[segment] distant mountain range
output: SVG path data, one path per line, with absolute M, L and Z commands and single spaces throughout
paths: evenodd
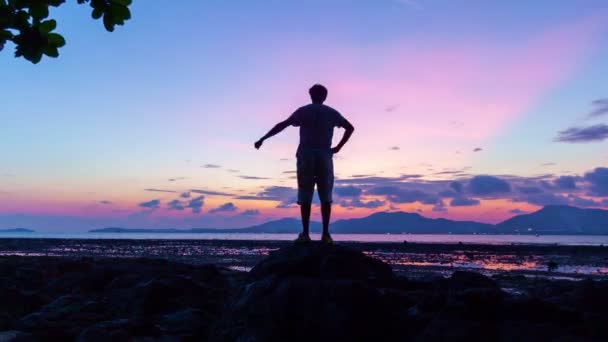
M 11 229 L 0 229 L 0 233 L 31 233 L 35 232 L 34 230 L 23 228 L 13 228 Z
M 496 226 L 497 231 L 501 233 L 511 233 L 515 232 L 524 233 L 551 234 L 574 234 L 603 235 L 608 234 L 608 210 L 594 209 L 585 209 L 568 206 L 548 206 L 540 210 L 530 214 L 519 215 L 498 224 Z
M 338 220 L 332 223 L 331 231 L 335 233 L 396 234 L 402 233 L 425 234 L 573 234 L 608 235 L 608 210 L 592 209 L 585 209 L 567 206 L 548 206 L 534 213 L 519 215 L 495 225 L 469 221 L 459 221 L 427 218 L 416 213 L 396 212 L 380 212 L 361 218 Z M 200 228 L 188 229 L 144 229 L 108 228 L 89 230 L 93 233 L 296 233 L 301 231 L 301 224 L 299 219 L 286 218 L 248 227 L 232 229 Z M 311 232 L 320 232 L 322 225 L 318 222 L 311 222 Z

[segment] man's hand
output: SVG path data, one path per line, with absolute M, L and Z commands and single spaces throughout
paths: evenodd
M 349 122 L 345 120 L 345 131 L 343 136 L 339 143 L 334 147 L 332 148 L 331 149 L 332 154 L 336 154 L 336 153 L 340 152 L 341 149 L 346 143 L 350 138 L 354 131 L 354 127 Z
M 259 140 L 254 143 L 254 147 L 257 149 L 258 149 L 262 146 L 263 142 L 263 139 L 261 139 Z

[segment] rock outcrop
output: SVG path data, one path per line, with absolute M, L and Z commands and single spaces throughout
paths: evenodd
M 36 257 L 30 258 L 0 257 L 0 341 L 314 341 L 380 340 L 384 341 L 431 340 L 608 340 L 608 282 L 510 279 L 508 274 L 492 278 L 473 272 L 457 271 L 447 278 L 442 277 L 414 280 L 395 275 L 387 264 L 344 246 L 312 243 L 282 248 L 261 261 L 248 273 L 234 272 L 211 265 L 195 266 L 155 259 L 105 259 Z M 506 291 L 500 286 L 519 284 L 517 291 Z

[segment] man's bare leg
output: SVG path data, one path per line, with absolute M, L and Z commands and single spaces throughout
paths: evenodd
M 302 233 L 300 233 L 296 241 L 297 242 L 306 242 L 310 241 L 309 232 L 309 226 L 311 211 L 311 203 L 303 203 L 300 205 L 301 217 L 303 229 Z
M 302 203 L 300 206 L 302 224 L 303 228 L 303 232 L 305 235 L 309 235 L 309 226 L 311 211 L 311 203 Z
M 321 205 L 322 222 L 323 226 L 322 239 L 323 242 L 332 243 L 333 241 L 329 233 L 329 225 L 331 214 L 331 202 L 322 202 Z

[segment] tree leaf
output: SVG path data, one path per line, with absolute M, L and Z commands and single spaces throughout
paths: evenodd
M 51 19 L 43 22 L 39 25 L 39 31 L 42 33 L 47 34 L 49 33 L 55 29 L 57 24 L 56 21 Z
M 50 57 L 54 57 L 55 58 L 59 56 L 59 55 L 57 47 L 53 46 L 47 46 L 44 50 L 44 54 L 45 54 Z
M 124 21 L 130 19 L 130 12 L 128 8 L 123 6 L 117 5 L 112 5 L 111 8 L 112 15 L 114 20 L 115 24 L 120 24 L 120 25 L 124 24 Z
M 34 53 L 31 55 L 25 55 L 24 57 L 28 60 L 34 64 L 36 64 L 41 60 L 42 56 L 42 51 Z
M 52 6 L 57 7 L 64 3 L 66 1 L 64 0 L 47 0 L 47 3 Z
M 0 30 L 0 39 L 11 39 L 13 38 L 13 34 L 8 30 Z
M 111 13 L 106 12 L 103 18 L 104 27 L 105 27 L 107 31 L 112 32 L 114 31 L 114 22 Z
M 48 44 L 55 47 L 61 47 L 65 45 L 65 40 L 61 35 L 54 33 L 52 33 L 48 35 Z
M 132 1 L 130 0 L 111 0 L 109 1 L 115 4 L 118 4 L 126 7 L 127 6 L 131 5 Z
M 29 8 L 29 15 L 36 19 L 41 19 L 46 18 L 49 14 L 48 8 L 46 4 L 42 2 L 37 1 L 32 3 Z
M 98 19 L 102 17 L 104 12 L 100 9 L 98 8 L 94 8 L 92 12 L 92 18 L 94 19 Z

